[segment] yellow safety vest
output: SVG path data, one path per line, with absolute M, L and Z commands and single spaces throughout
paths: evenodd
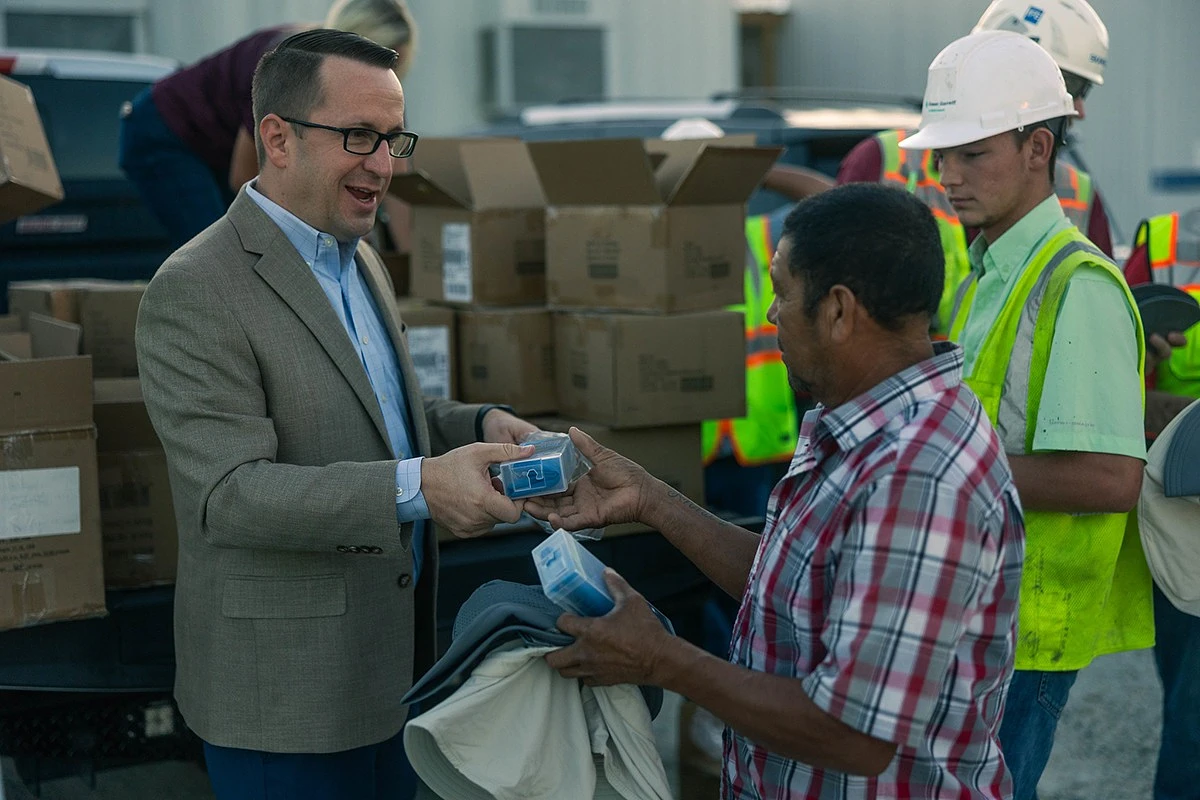
M 744 280 L 745 303 L 728 307 L 744 314 L 746 343 L 746 388 L 747 416 L 737 419 L 711 420 L 702 424 L 702 450 L 705 465 L 720 455 L 723 445 L 728 444 L 739 465 L 750 466 L 791 460 L 797 444 L 798 428 L 796 405 L 778 345 L 776 328 L 766 318 L 774 297 L 769 273 L 772 250 L 768 216 L 747 217 L 745 228 L 748 250 Z
M 1200 239 L 1187 237 L 1181 239 L 1179 232 L 1180 214 L 1177 212 L 1150 218 L 1139 223 L 1135 245 L 1146 245 L 1151 271 L 1151 282 L 1174 286 L 1184 290 L 1200 301 Z M 1173 349 L 1170 357 L 1158 366 L 1156 373 L 1156 387 L 1163 391 L 1185 396 L 1200 398 L 1200 326 L 1194 326 L 1187 334 L 1188 341 L 1186 347 Z
M 1026 510 L 1026 550 L 1020 594 L 1016 666 L 1019 670 L 1068 671 L 1082 668 L 1098 655 L 1152 646 L 1154 635 L 1150 575 L 1131 514 L 1073 514 Z M 1026 267 L 981 346 L 966 383 L 978 395 L 990 420 L 1001 433 L 1007 453 L 1030 454 L 1059 307 L 1072 273 L 1084 264 L 1102 267 L 1119 281 L 1135 319 L 1137 309 L 1119 270 L 1074 227 L 1052 237 Z M 977 278 L 973 273 L 958 291 L 949 336 L 959 342 L 974 300 Z M 1140 321 L 1137 328 L 1139 366 L 1145 357 Z M 1000 403 L 1007 385 L 1016 402 Z
M 877 134 L 882 154 L 882 171 L 879 182 L 895 185 L 917 196 L 931 209 L 938 225 L 945 257 L 945 284 L 934 326 L 935 334 L 946 334 L 957 290 L 970 272 L 967 243 L 963 226 L 947 197 L 931 151 L 909 151 L 898 146 L 912 132 L 893 130 Z M 1077 228 L 1086 233 L 1094 197 L 1090 177 L 1084 172 L 1058 161 L 1055 172 L 1055 192 L 1065 213 Z

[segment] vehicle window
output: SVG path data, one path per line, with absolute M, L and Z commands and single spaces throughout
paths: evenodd
M 129 101 L 149 83 L 134 81 L 74 80 L 42 76 L 19 75 L 17 79 L 30 86 L 34 94 L 62 180 L 107 179 L 124 177 L 118 162 L 119 115 L 122 104 Z

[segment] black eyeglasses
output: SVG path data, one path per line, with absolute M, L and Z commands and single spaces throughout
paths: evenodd
M 342 135 L 344 150 L 352 154 L 366 156 L 375 153 L 381 142 L 387 142 L 387 148 L 390 155 L 395 158 L 407 158 L 413 155 L 419 137 L 416 133 L 405 131 L 390 133 L 382 133 L 368 128 L 345 128 L 332 126 L 286 117 L 281 117 L 284 121 L 297 125 L 336 132 Z
M 1074 99 L 1081 100 L 1085 99 L 1093 84 L 1087 79 L 1074 73 L 1063 71 L 1063 76 L 1067 91 Z

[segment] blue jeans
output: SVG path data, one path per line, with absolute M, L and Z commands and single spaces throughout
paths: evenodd
M 1038 783 L 1051 754 L 1057 725 L 1078 672 L 1048 672 L 1019 670 L 1014 673 L 1009 689 L 999 735 L 1001 749 L 1013 779 L 1014 789 L 1013 800 L 1036 800 Z
M 1155 586 L 1154 593 L 1154 607 L 1156 632 L 1155 660 L 1164 691 L 1162 736 L 1154 786 L 1154 800 L 1195 800 L 1200 797 L 1200 618 L 1180 611 Z
M 192 151 L 165 123 L 153 101 L 150 90 L 146 88 L 133 100 L 131 112 L 121 120 L 120 143 L 120 164 L 129 179 L 137 188 L 148 208 L 166 228 L 173 247 L 181 246 L 221 217 L 227 209 L 234 195 L 228 184 L 228 177 L 217 175 L 209 165 Z
M 281 754 L 222 747 L 204 743 L 206 764 L 215 797 L 219 800 L 412 800 L 416 793 L 416 776 L 403 750 L 402 732 L 378 744 L 330 754 Z

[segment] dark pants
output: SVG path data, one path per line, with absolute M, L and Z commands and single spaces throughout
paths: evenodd
M 1014 673 L 1009 689 L 999 735 L 1002 753 L 1013 778 L 1014 788 L 1013 800 L 1035 800 L 1037 785 L 1051 754 L 1057 723 L 1079 672 L 1048 672 L 1019 670 Z
M 378 744 L 330 754 L 281 754 L 220 747 L 205 743 L 204 750 L 208 772 L 216 800 L 412 800 L 416 793 L 416 777 L 403 750 L 402 733 Z
M 150 90 L 146 89 L 133 100 L 131 112 L 121 120 L 120 147 L 120 166 L 137 188 L 148 208 L 166 228 L 173 247 L 181 246 L 221 217 L 227 209 L 234 195 L 228 184 L 228 175 L 217 175 L 209 165 L 199 157 L 166 125 L 152 99 Z
M 1155 586 L 1154 603 L 1156 633 L 1155 660 L 1164 691 L 1162 737 L 1154 787 L 1154 800 L 1197 800 L 1200 796 L 1200 617 L 1180 612 Z

